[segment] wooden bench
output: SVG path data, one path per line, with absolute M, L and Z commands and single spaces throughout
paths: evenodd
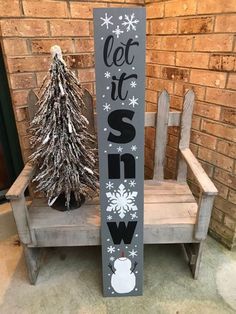
M 158 101 L 158 113 L 150 112 L 145 114 L 145 127 L 156 127 L 154 179 L 145 181 L 144 200 L 144 244 L 175 243 L 183 243 L 186 251 L 194 278 L 198 276 L 203 243 L 206 238 L 214 199 L 217 190 L 189 148 L 191 124 L 194 99 L 194 91 L 189 91 L 185 96 L 182 113 L 175 111 L 169 111 L 169 97 L 166 91 L 162 91 Z M 24 194 L 34 174 L 34 166 L 27 164 L 8 192 L 6 197 L 10 200 L 20 239 L 23 246 L 30 280 L 33 285 L 36 281 L 40 263 L 40 249 L 44 247 L 69 246 L 79 246 L 100 245 L 100 207 L 98 198 L 88 201 L 78 209 L 67 212 L 60 212 L 48 207 L 46 199 L 33 199 L 31 204 L 27 206 Z M 179 161 L 177 180 L 164 180 L 164 165 L 168 126 L 180 126 Z M 191 190 L 186 182 L 187 166 L 191 169 L 200 187 L 201 193 L 198 204 L 192 194 Z M 92 106 L 89 111 L 90 121 L 93 121 Z

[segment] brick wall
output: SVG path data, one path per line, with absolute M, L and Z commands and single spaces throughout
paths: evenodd
M 40 1 L 32 0 L 0 0 L 0 12 L 1 44 L 4 51 L 5 59 L 17 125 L 24 161 L 27 160 L 30 150 L 27 132 L 28 125 L 27 108 L 27 96 L 30 89 L 38 90 L 49 66 L 50 60 L 50 47 L 56 44 L 60 45 L 63 51 L 65 58 L 69 65 L 77 74 L 79 69 L 79 77 L 83 85 L 95 96 L 95 86 L 93 28 L 92 9 L 96 7 L 125 6 L 143 5 L 145 0 L 120 0 L 98 1 L 82 1 L 44 0 Z
M 181 109 L 183 93 L 191 87 L 195 90 L 197 97 L 192 125 L 191 148 L 220 191 L 216 200 L 211 221 L 211 233 L 230 248 L 236 240 L 236 142 L 235 118 L 236 114 L 236 72 L 236 52 L 235 37 L 236 27 L 235 0 L 168 0 L 164 1 L 134 0 L 87 1 L 65 0 L 0 0 L 0 12 L 1 42 L 4 52 L 16 121 L 24 160 L 26 161 L 29 153 L 29 145 L 27 133 L 28 121 L 26 104 L 28 91 L 32 88 L 37 91 L 48 68 L 50 60 L 49 50 L 52 45 L 59 44 L 62 48 L 66 59 L 70 66 L 78 74 L 83 85 L 95 96 L 95 85 L 92 7 L 100 7 L 146 5 L 147 11 L 147 73 L 146 109 L 150 111 L 156 110 L 156 101 L 159 90 L 166 88 L 171 95 L 171 108 Z M 166 167 L 165 173 L 167 178 L 175 177 L 178 131 L 175 127 L 169 128 Z M 152 176 L 154 137 L 154 129 L 150 128 L 146 131 L 146 177 Z M 197 192 L 195 183 L 190 173 L 191 187 Z
M 219 191 L 214 207 L 210 226 L 211 232 L 218 239 L 229 247 L 236 243 L 236 159 L 236 46 L 235 42 L 236 24 L 236 0 L 172 0 L 154 1 L 146 0 L 147 16 L 147 67 L 146 92 L 147 110 L 156 110 L 156 99 L 158 91 L 165 88 L 171 93 L 171 107 L 176 110 L 181 109 L 183 95 L 187 89 L 193 88 L 197 97 L 195 106 L 192 126 L 191 145 L 192 150 L 214 182 Z M 176 150 L 178 143 L 178 132 L 176 128 L 169 129 L 166 168 L 166 177 L 173 178 L 175 174 L 176 164 Z M 152 176 L 153 148 L 153 130 L 148 130 L 146 144 L 146 173 Z M 193 190 L 197 192 L 193 177 L 189 174 Z

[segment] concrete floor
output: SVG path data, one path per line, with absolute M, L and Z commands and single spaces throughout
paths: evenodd
M 5 204 L 5 215 L 0 209 L 0 230 L 5 230 L 0 232 L 0 314 L 31 314 L 62 313 L 68 314 L 72 313 L 87 314 L 93 313 L 100 314 L 106 313 L 135 314 L 143 313 L 180 314 L 198 313 L 213 314 L 236 313 L 236 252 L 229 251 L 211 238 L 207 239 L 203 256 L 201 273 L 197 281 L 192 279 L 184 254 L 180 245 L 152 245 L 145 246 L 144 268 L 144 295 L 140 297 L 112 298 L 103 298 L 102 293 L 100 248 L 96 247 L 64 248 L 48 249 L 46 250 L 36 286 L 31 286 L 28 281 L 24 259 L 22 253 L 22 247 L 17 244 L 14 226 L 11 221 L 11 215 Z M 10 224 L 6 229 L 6 220 Z M 3 220 L 5 227 L 1 224 Z

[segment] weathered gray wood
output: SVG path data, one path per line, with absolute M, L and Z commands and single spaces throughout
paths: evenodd
M 28 186 L 35 172 L 35 166 L 29 163 L 27 163 L 24 168 L 15 181 L 11 187 L 8 191 L 6 195 L 6 198 L 12 200 L 10 199 L 14 199 L 21 198 L 24 194 L 25 190 Z
M 78 234 L 78 227 L 61 227 L 59 228 L 41 228 L 35 230 L 37 241 L 39 247 L 46 247 L 69 246 L 93 246 L 101 244 L 100 237 L 100 229 L 82 230 L 79 231 L 79 237 Z M 146 225 L 144 225 L 144 244 L 152 244 L 175 243 L 192 243 L 197 242 L 193 237 L 194 228 L 194 224 L 170 224 L 168 225 L 156 225 L 155 227 Z
M 30 283 L 34 285 L 36 282 L 39 271 L 40 265 L 41 249 L 39 248 L 30 248 L 25 245 L 23 247 L 24 251 L 24 254 L 26 262 L 29 279 Z
M 199 202 L 199 208 L 197 217 L 197 221 L 195 231 L 195 239 L 199 240 L 203 240 L 206 239 L 209 225 L 210 221 L 213 204 L 215 196 L 216 195 L 209 195 L 202 193 Z
M 193 154 L 189 148 L 185 148 L 187 149 L 180 149 L 180 152 L 182 156 L 192 171 L 194 176 L 199 184 L 201 189 L 205 194 L 212 195 L 217 195 L 218 191 L 215 186 L 206 173 L 197 159 Z
M 16 224 L 19 236 L 20 239 L 23 244 L 28 244 L 32 242 L 30 233 L 29 228 L 27 216 L 27 208 L 25 199 L 23 196 L 17 199 L 12 199 L 11 201 L 11 205 L 13 212 L 14 217 Z
M 32 121 L 34 117 L 37 110 L 37 108 L 36 104 L 38 100 L 38 96 L 36 94 L 33 90 L 30 90 L 28 94 L 27 101 L 28 113 L 29 117 L 29 121 Z
M 156 127 L 157 112 L 145 112 L 145 127 Z M 178 126 L 180 125 L 180 121 L 181 113 L 176 111 L 170 111 L 169 114 L 168 122 L 168 126 Z
M 194 101 L 195 96 L 193 91 L 189 90 L 185 95 L 184 99 L 183 110 L 181 118 L 181 127 L 180 136 L 179 149 L 182 149 L 189 148 L 191 129 L 192 117 Z M 187 171 L 187 167 L 186 163 L 183 159 L 182 156 L 179 156 L 179 160 L 178 171 L 177 180 L 180 182 L 186 181 Z
M 186 253 L 189 259 L 189 266 L 192 273 L 194 279 L 197 279 L 199 274 L 201 261 L 202 256 L 202 252 L 204 243 L 204 241 L 199 242 L 201 243 L 185 243 L 184 246 Z
M 164 90 L 159 97 L 158 104 L 158 114 L 156 132 L 155 147 L 155 151 L 154 172 L 153 179 L 163 181 L 164 177 L 164 167 L 165 155 L 167 139 L 167 133 L 169 114 L 169 97 L 168 93 Z
M 178 126 L 180 125 L 181 113 L 182 112 L 174 111 L 170 111 L 169 113 L 168 126 Z

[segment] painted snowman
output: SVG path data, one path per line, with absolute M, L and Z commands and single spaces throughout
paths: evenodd
M 133 272 L 136 266 L 136 263 L 133 270 L 131 270 L 132 263 L 129 258 L 123 257 L 119 257 L 121 258 L 116 259 L 114 263 L 114 266 L 115 270 L 112 275 L 111 278 L 111 285 L 115 292 L 125 294 L 123 293 L 128 293 L 132 291 L 135 287 L 136 283 L 136 278 L 134 272 Z

